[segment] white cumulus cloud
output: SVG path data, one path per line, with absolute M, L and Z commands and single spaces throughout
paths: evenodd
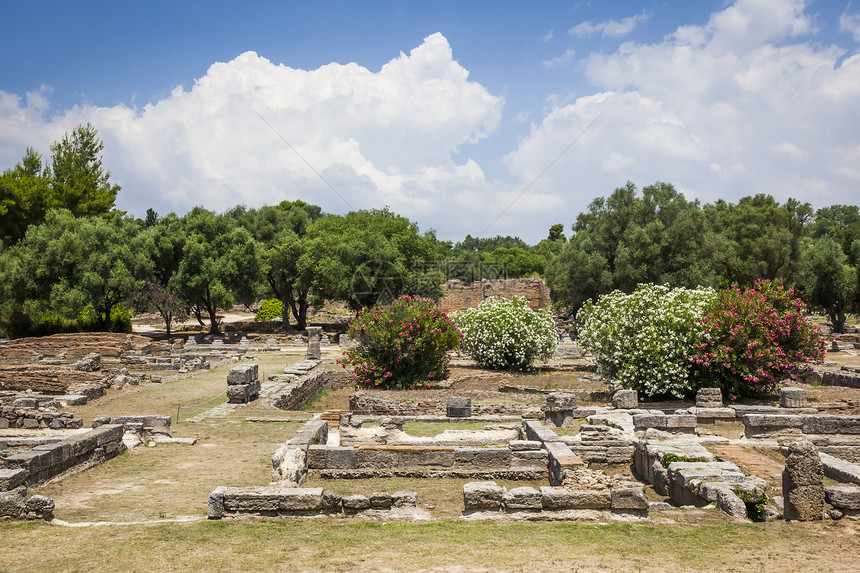
M 81 106 L 59 113 L 48 113 L 49 89 L 22 97 L 0 91 L 0 165 L 12 166 L 30 145 L 47 155 L 49 144 L 81 122 L 93 122 L 105 144 L 105 164 L 112 172 L 112 179 L 123 186 L 117 206 L 140 214 L 149 206 L 162 213 L 172 210 L 182 212 L 197 204 L 220 211 L 242 202 L 252 207 L 301 197 L 332 212 L 389 206 L 398 213 L 436 225 L 441 234 L 450 219 L 441 215 L 457 200 L 460 217 L 483 218 L 485 208 L 506 199 L 474 161 L 456 156 L 461 146 L 484 139 L 499 127 L 504 100 L 469 78 L 469 72 L 454 60 L 448 41 L 437 32 L 407 54 L 401 53 L 375 73 L 355 63 L 326 65 L 314 70 L 296 69 L 270 61 L 254 52 L 243 53 L 231 61 L 215 63 L 188 91 L 178 86 L 167 97 L 138 109 L 124 105 L 109 107 Z M 322 175 L 334 191 L 316 175 Z
M 644 13 L 617 20 L 610 20 L 597 23 L 593 23 L 589 21 L 583 22 L 570 29 L 568 33 L 581 37 L 588 37 L 597 34 L 609 37 L 620 37 L 629 35 L 640 22 L 647 21 L 648 16 Z
M 606 195 L 629 179 L 641 187 L 661 180 L 672 183 L 690 198 L 735 200 L 746 195 L 769 193 L 782 201 L 791 196 L 818 206 L 860 202 L 857 163 L 860 133 L 860 54 L 845 58 L 845 49 L 815 41 L 815 28 L 803 2 L 784 0 L 741 0 L 712 15 L 704 26 L 683 26 L 660 42 L 650 44 L 626 42 L 613 53 L 592 53 L 579 62 L 597 92 L 553 108 L 506 158 L 507 165 L 523 182 L 530 181 L 551 158 L 580 136 L 567 153 L 534 185 L 537 192 L 564 190 L 565 210 L 571 222 L 594 196 Z M 599 121 L 586 131 L 587 125 L 599 116 Z

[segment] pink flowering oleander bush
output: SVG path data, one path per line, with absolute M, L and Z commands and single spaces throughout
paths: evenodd
M 348 331 L 351 340 L 357 341 L 357 345 L 347 351 L 339 362 L 345 368 L 353 368 L 353 373 L 350 377 L 359 388 L 414 388 L 421 385 L 427 386 L 434 381 L 447 379 L 448 375 L 449 351 L 459 348 L 461 341 L 460 334 L 451 319 L 431 299 L 414 296 L 402 296 L 388 305 L 380 305 L 360 312 Z
M 824 361 L 825 343 L 818 330 L 806 318 L 806 305 L 790 290 L 786 290 L 781 281 L 758 280 L 752 288 L 742 289 L 735 285 L 723 290 L 711 310 L 701 320 L 705 333 L 705 341 L 699 344 L 688 358 L 698 368 L 703 386 L 712 385 L 721 387 L 730 397 L 758 395 L 775 390 L 781 381 L 787 378 L 795 364 Z

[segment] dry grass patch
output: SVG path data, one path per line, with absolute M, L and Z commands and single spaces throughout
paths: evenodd
M 276 519 L 71 529 L 43 524 L 1 524 L 0 567 L 22 572 L 118 570 L 129 571 L 277 571 L 531 571 L 547 569 L 573 571 L 711 571 L 744 572 L 755 570 L 837 572 L 855 570 L 859 553 L 856 524 L 794 523 L 743 524 L 714 521 L 698 526 L 666 523 L 589 525 L 573 523 L 482 523 L 447 520 L 430 523 L 384 523 L 335 518 L 331 519 Z M 49 547 L 61 547 L 63 551 L 45 551 Z

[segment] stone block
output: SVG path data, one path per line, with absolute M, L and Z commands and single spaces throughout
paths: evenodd
M 611 402 L 614 409 L 635 409 L 639 407 L 638 400 L 638 391 L 626 389 L 616 391 L 612 396 Z
M 553 510 L 580 509 L 607 509 L 611 507 L 611 493 L 609 489 L 596 490 L 592 489 L 577 489 L 562 487 L 549 487 L 545 486 L 540 489 L 544 509 Z
M 822 415 L 814 416 L 798 416 L 803 418 L 802 429 L 804 434 L 844 434 L 855 435 L 860 434 L 860 416 Z
M 539 450 L 535 451 L 516 451 L 512 452 L 511 463 L 511 468 L 515 469 L 534 468 L 546 470 L 548 462 L 549 456 L 548 452 L 544 450 Z
M 31 418 L 23 418 L 23 429 L 36 429 L 40 427 L 38 420 Z
M 503 496 L 503 503 L 506 510 L 538 510 L 542 509 L 542 499 L 541 492 L 534 488 L 525 486 L 515 488 L 507 492 Z
M 542 446 L 541 442 L 537 441 L 525 440 L 511 440 L 509 443 L 509 448 L 514 452 L 523 451 L 527 451 L 540 450 Z
M 22 487 L 14 490 L 4 492 L 0 492 L 0 517 L 9 517 L 15 519 L 20 518 L 26 509 L 25 494 L 26 489 Z
M 88 432 L 84 434 L 69 439 L 73 447 L 73 454 L 75 457 L 87 455 L 97 448 L 99 444 L 98 443 L 99 436 L 94 432 Z
M 805 389 L 797 387 L 786 387 L 780 389 L 779 400 L 780 407 L 785 408 L 805 408 L 807 405 L 807 394 Z
M 860 464 L 852 463 L 822 452 L 819 454 L 825 476 L 840 482 L 860 485 Z
M 349 513 L 353 513 L 369 509 L 371 508 L 371 502 L 365 495 L 353 495 L 342 498 L 342 506 L 344 510 Z
M 447 399 L 446 406 L 446 415 L 449 417 L 469 417 L 472 415 L 471 408 L 471 398 L 460 396 L 452 396 Z
M 369 497 L 370 503 L 372 508 L 377 509 L 390 509 L 393 503 L 392 497 L 390 493 L 384 492 L 373 492 Z
M 648 506 L 648 502 L 642 485 L 630 483 L 629 485 L 620 486 L 616 486 L 611 489 L 611 508 L 614 510 L 647 510 Z
M 464 484 L 463 489 L 465 511 L 480 510 L 499 510 L 501 506 L 505 492 L 504 488 L 500 487 L 493 481 L 488 481 L 484 482 L 472 482 Z
M 650 428 L 665 429 L 667 428 L 667 416 L 664 414 L 652 414 L 637 414 L 632 416 L 633 422 L 636 430 L 642 430 Z
M 322 511 L 329 513 L 340 513 L 342 510 L 342 496 L 339 494 L 331 490 L 325 490 L 322 497 Z
M 224 495 L 224 509 L 227 512 L 238 513 L 269 513 L 278 512 L 280 508 L 280 488 L 272 486 L 259 487 L 253 486 L 252 487 L 234 488 L 228 488 Z
M 545 412 L 568 412 L 577 408 L 577 395 L 571 392 L 552 392 L 547 395 L 545 406 Z
M 258 364 L 241 364 L 230 369 L 227 376 L 227 385 L 248 385 L 258 380 Z
M 747 519 L 747 510 L 746 505 L 730 488 L 726 487 L 719 490 L 717 494 L 717 507 L 730 516 L 739 519 Z
M 416 507 L 418 502 L 418 495 L 416 492 L 406 491 L 397 491 L 391 494 L 392 502 L 393 507 Z
M 25 511 L 28 517 L 35 518 L 45 519 L 49 520 L 53 518 L 53 512 L 55 508 L 55 503 L 53 499 L 42 495 L 34 495 L 25 501 Z
M 791 443 L 787 448 L 786 463 L 782 476 L 782 485 L 785 508 L 785 518 L 805 521 L 822 519 L 825 496 L 823 484 L 823 469 L 818 452 L 813 444 L 804 441 Z
M 454 464 L 462 469 L 492 470 L 507 469 L 510 465 L 512 454 L 511 450 L 507 448 L 456 448 L 454 452 Z
M 825 488 L 825 499 L 827 503 L 841 509 L 860 510 L 860 487 L 854 486 L 843 486 L 829 486 Z
M 697 391 L 696 398 L 696 408 L 721 408 L 723 405 L 722 393 L 720 388 L 702 388 Z
M 282 488 L 279 493 L 280 502 L 278 510 L 288 512 L 316 512 L 321 510 L 323 506 L 323 496 L 324 492 L 322 488 Z
M 27 474 L 26 470 L 18 468 L 16 469 L 6 469 L 0 468 L 0 492 L 13 490 L 25 484 Z
M 224 495 L 228 488 L 223 486 L 220 486 L 215 488 L 209 495 L 208 500 L 207 515 L 208 519 L 220 519 L 223 517 L 224 509 Z

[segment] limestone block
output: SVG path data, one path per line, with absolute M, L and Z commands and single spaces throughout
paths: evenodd
M 227 376 L 227 385 L 245 385 L 250 384 L 258 380 L 258 364 L 243 364 L 231 368 Z
M 493 481 L 488 481 L 484 482 L 471 482 L 463 485 L 464 505 L 466 511 L 479 510 L 499 510 L 505 493 L 504 488 L 500 487 Z
M 791 443 L 787 449 L 786 464 L 782 476 L 783 495 L 785 502 L 785 519 L 795 519 L 803 521 L 822 519 L 823 507 L 825 499 L 823 484 L 823 471 L 818 452 L 814 445 L 805 441 Z
M 37 399 L 33 398 L 19 398 L 14 400 L 12 404 L 13 408 L 30 409 L 35 409 L 38 407 L 38 403 Z
M 511 440 L 509 443 L 509 447 L 512 451 L 516 452 L 520 451 L 524 451 L 541 450 L 541 442 L 537 441 L 527 440 Z
M 29 519 L 42 519 L 51 520 L 53 517 L 53 512 L 55 508 L 55 503 L 53 499 L 40 495 L 34 495 L 25 501 L 25 511 Z
M 667 429 L 667 416 L 664 414 L 639 414 L 632 416 L 632 417 L 636 430 L 643 430 L 648 428 Z
M 223 517 L 224 509 L 224 495 L 228 488 L 223 486 L 219 486 L 209 495 L 208 502 L 207 515 L 208 519 L 220 519 Z
M 697 391 L 696 398 L 696 408 L 720 408 L 723 406 L 722 393 L 720 388 L 702 388 Z
M 546 470 L 547 468 L 549 453 L 543 449 L 536 451 L 515 451 L 512 453 L 511 464 L 512 469 L 536 468 L 542 470 Z
M 273 481 L 280 482 L 296 486 L 302 485 L 307 477 L 307 453 L 302 447 L 283 446 L 275 452 L 272 459 L 273 469 Z
M 416 492 L 406 491 L 397 491 L 391 494 L 392 502 L 393 507 L 416 507 L 418 502 L 418 495 Z
M 342 511 L 342 496 L 339 494 L 331 490 L 325 490 L 322 497 L 322 510 L 328 513 L 338 513 Z
M 830 504 L 838 508 L 843 509 L 860 510 L 860 487 L 854 486 L 843 486 L 829 486 L 825 488 L 825 500 Z
M 446 415 L 449 417 L 469 417 L 472 415 L 471 410 L 471 398 L 460 396 L 452 396 L 447 399 L 446 406 Z
M 545 412 L 564 412 L 571 411 L 577 408 L 577 395 L 571 392 L 552 392 L 547 395 L 545 407 Z
M 306 358 L 310 360 L 318 360 L 321 358 L 320 339 L 322 328 L 317 326 L 307 326 L 308 336 L 308 345 Z
M 120 442 L 124 433 L 124 426 L 117 424 L 107 424 L 91 431 L 97 436 L 97 446 L 103 446 L 112 442 Z
M 0 492 L 13 490 L 20 486 L 25 484 L 27 473 L 25 469 L 6 469 L 0 468 Z
M 524 487 L 515 488 L 505 493 L 503 497 L 503 503 L 507 511 L 514 510 L 538 510 L 542 509 L 542 499 L 541 492 L 531 487 Z
M 717 507 L 730 516 L 739 519 L 747 519 L 746 504 L 728 487 L 721 488 L 717 495 Z
M 640 484 L 631 483 L 627 485 L 613 487 L 611 490 L 611 508 L 614 510 L 647 510 L 648 506 L 648 502 L 644 491 L 644 487 Z
M 313 512 L 321 510 L 323 506 L 323 495 L 324 493 L 322 488 L 282 488 L 279 493 L 279 510 L 289 512 Z
M 781 408 L 805 408 L 807 404 L 807 394 L 805 389 L 797 387 L 786 387 L 780 389 L 779 402 Z
M 625 389 L 627 390 L 619 390 L 614 393 L 611 400 L 613 408 L 620 409 L 635 409 L 639 407 L 638 400 L 638 392 L 634 390 Z
M 224 510 L 228 512 L 241 513 L 262 513 L 277 512 L 280 507 L 280 488 L 272 486 L 259 487 L 253 486 L 252 487 L 234 488 L 228 488 L 224 495 Z
M 20 518 L 26 509 L 25 495 L 26 489 L 22 487 L 6 492 L 0 492 L 0 517 L 10 517 L 14 519 Z
M 347 512 L 352 513 L 369 509 L 371 508 L 371 502 L 365 495 L 353 495 L 342 498 L 342 503 L 343 509 Z
M 852 483 L 860 485 L 860 464 L 852 463 L 822 452 L 819 455 L 822 463 L 825 476 L 840 482 L 848 483 Z
M 576 509 L 607 509 L 611 507 L 611 493 L 609 489 L 596 490 L 590 489 L 576 489 L 564 487 L 549 487 L 545 486 L 540 489 L 544 509 L 553 510 Z
M 803 420 L 802 429 L 804 434 L 844 434 L 855 435 L 860 434 L 860 416 L 822 415 L 815 416 L 802 416 Z
M 510 465 L 512 454 L 511 450 L 507 448 L 456 448 L 454 454 L 455 465 L 468 469 L 482 469 L 486 470 L 497 469 L 506 469 Z
M 385 492 L 372 492 L 369 498 L 370 502 L 372 508 L 377 509 L 390 509 L 393 502 L 392 497 L 389 493 Z

